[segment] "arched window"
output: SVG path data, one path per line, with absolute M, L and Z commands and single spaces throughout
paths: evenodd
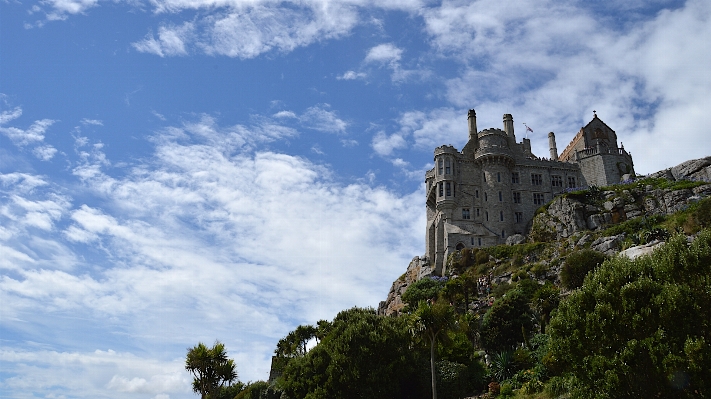
M 506 231 L 502 230 L 501 235 L 502 238 L 505 238 L 505 232 Z
M 456 250 L 461 251 L 465 247 L 463 243 L 462 244 L 461 242 L 457 244 L 456 249 Z
M 446 196 L 451 196 L 451 184 L 450 182 L 446 182 Z
M 438 162 L 438 174 L 441 175 L 443 174 L 443 161 L 441 158 Z

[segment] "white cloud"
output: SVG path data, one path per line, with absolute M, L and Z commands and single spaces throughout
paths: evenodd
M 164 398 L 171 394 L 181 394 L 180 397 L 190 397 L 186 393 L 190 391 L 190 380 L 181 360 L 161 361 L 150 358 L 142 358 L 129 353 L 110 350 L 97 350 L 89 352 L 64 352 L 49 350 L 43 350 L 0 348 L 0 361 L 6 366 L 2 368 L 5 373 L 10 372 L 15 376 L 4 380 L 5 392 L 18 392 L 30 389 L 34 392 L 40 391 L 48 393 L 46 397 L 62 397 L 70 392 L 74 395 L 78 394 L 82 397 L 105 397 L 108 391 L 111 397 L 120 398 L 135 397 L 135 393 L 155 395 Z M 6 365 L 12 365 L 14 369 L 9 370 Z
M 366 73 L 360 72 L 351 71 L 347 71 L 342 75 L 337 77 L 338 80 L 349 80 L 364 79 L 367 75 Z
M 391 154 L 394 150 L 407 147 L 407 143 L 404 137 L 400 134 L 396 133 L 388 136 L 385 132 L 379 131 L 373 138 L 371 145 L 375 152 L 382 156 L 386 156 Z
M 102 170 L 102 158 L 87 154 L 82 175 L 85 199 L 93 195 L 95 205 L 47 202 L 38 191 L 19 190 L 26 177 L 1 175 L 5 189 L 18 199 L 6 206 L 1 225 L 9 232 L 0 235 L 5 260 L 1 267 L 18 271 L 0 278 L 0 301 L 4 304 L 2 314 L 9 330 L 21 326 L 26 340 L 44 341 L 48 325 L 66 324 L 62 315 L 71 313 L 75 322 L 64 331 L 93 330 L 97 337 L 109 337 L 118 332 L 139 338 L 143 345 L 176 348 L 182 357 L 186 346 L 221 338 L 237 362 L 242 380 L 266 379 L 274 343 L 297 324 L 332 317 L 340 310 L 356 305 L 376 306 L 409 259 L 421 250 L 411 243 L 418 242 L 424 216 L 410 213 L 421 204 L 421 192 L 403 196 L 366 183 L 343 184 L 332 180 L 330 169 L 299 157 L 266 151 L 253 151 L 254 145 L 293 134 L 288 130 L 275 134 L 264 118 L 255 118 L 254 125 L 219 126 L 213 118 L 207 116 L 155 134 L 155 155 L 135 165 L 128 174 L 115 178 Z M 179 389 L 177 380 L 159 373 L 101 366 L 101 378 L 85 375 L 76 382 L 57 385 L 62 392 L 79 392 L 78 383 L 110 390 L 118 397 L 132 393 L 189 397 L 189 386 Z M 31 384 L 53 370 L 61 376 L 57 363 L 43 365 L 48 371 L 36 375 L 31 362 L 11 357 L 3 361 L 18 385 Z M 74 255 L 72 267 L 48 269 L 48 263 L 61 249 L 89 254 L 91 260 Z M 23 247 L 17 237 L 28 233 L 45 242 Z M 51 393 L 54 377 L 37 388 Z M 73 375 L 84 375 L 81 366 L 70 366 Z M 55 244 L 55 252 L 37 251 Z M 33 212 L 45 214 L 45 218 L 30 218 Z M 63 220 L 61 232 L 57 231 L 57 220 Z M 39 185 L 49 192 L 57 187 Z
M 4 111 L 0 113 L 0 125 L 4 124 L 17 118 L 21 116 L 22 114 L 22 110 L 20 107 L 16 107 L 10 111 Z
M 30 127 L 25 130 L 14 127 L 0 127 L 0 132 L 6 135 L 15 145 L 24 146 L 31 143 L 40 142 L 44 140 L 44 132 L 56 121 L 49 119 L 42 119 L 34 122 Z M 8 116 L 8 120 L 15 119 Z
M 386 44 L 381 44 L 374 47 L 369 50 L 365 58 L 365 63 L 373 62 L 389 64 L 390 66 L 394 66 L 398 64 L 402 56 L 403 50 L 395 46 L 391 43 L 384 43 Z
M 90 125 L 103 126 L 103 122 L 100 120 L 93 119 L 83 118 L 81 122 L 82 124 L 86 125 Z
M 555 130 L 560 147 L 567 144 L 581 126 L 591 120 L 593 108 L 617 132 L 620 139 L 635 156 L 637 172 L 650 172 L 679 163 L 687 159 L 708 155 L 707 149 L 711 144 L 705 126 L 711 125 L 711 117 L 700 110 L 711 107 L 710 91 L 711 61 L 704 38 L 711 32 L 711 6 L 708 2 L 691 0 L 675 10 L 662 10 L 651 18 L 632 19 L 622 27 L 595 13 L 596 8 L 586 9 L 565 3 L 547 1 L 514 3 L 503 9 L 492 0 L 475 2 L 449 2 L 422 12 L 433 45 L 442 56 L 461 62 L 463 69 L 459 76 L 447 80 L 447 98 L 458 107 L 476 108 L 480 127 L 501 126 L 500 115 L 512 112 L 515 120 L 528 122 L 537 131 L 532 137 L 534 153 L 547 154 L 546 132 Z M 677 132 L 682 131 L 685 139 L 679 141 Z
M 38 158 L 44 161 L 48 161 L 53 158 L 57 151 L 56 148 L 55 148 L 50 145 L 47 145 L 43 146 L 37 147 L 33 149 L 33 154 Z
M 67 13 L 72 15 L 85 13 L 85 11 L 98 5 L 98 0 L 46 0 L 42 2 L 42 3 L 51 7 L 53 9 L 47 13 L 47 20 L 63 20 L 67 18 Z M 35 11 L 39 11 L 37 8 Z
M 346 122 L 337 117 L 336 112 L 329 110 L 330 106 L 327 104 L 323 104 L 312 107 L 309 107 L 299 118 L 303 126 L 315 130 L 328 133 L 345 133 L 348 125 Z
M 195 28 L 193 23 L 186 22 L 179 26 L 161 26 L 158 30 L 158 38 L 156 39 L 152 33 L 148 33 L 144 39 L 132 44 L 135 49 L 141 52 L 151 53 L 161 57 L 170 56 L 183 56 L 188 54 L 185 43 L 191 41 Z

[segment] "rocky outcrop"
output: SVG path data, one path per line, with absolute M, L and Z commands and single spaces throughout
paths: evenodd
M 381 301 L 378 307 L 377 314 L 388 316 L 397 315 L 401 312 L 405 305 L 402 301 L 401 297 L 404 293 L 409 285 L 427 276 L 432 275 L 434 271 L 426 258 L 415 257 L 411 261 L 406 271 L 401 277 L 394 281 L 385 301 Z
M 602 198 L 586 204 L 579 199 L 568 196 L 560 196 L 554 199 L 548 206 L 547 211 L 535 216 L 532 223 L 533 229 L 543 230 L 552 239 L 568 238 L 586 230 L 598 231 L 626 220 L 642 216 L 663 215 L 669 215 L 684 209 L 694 202 L 711 195 L 711 183 L 690 189 L 682 189 L 676 190 L 655 188 L 650 185 L 620 191 L 606 191 L 600 194 Z
M 663 170 L 655 173 L 649 176 L 657 178 L 662 177 L 671 180 L 687 180 L 691 179 L 698 180 L 711 181 L 711 156 L 703 158 L 686 161 L 674 167 Z

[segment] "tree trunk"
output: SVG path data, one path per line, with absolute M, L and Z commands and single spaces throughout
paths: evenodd
M 431 358 L 431 375 L 432 395 L 432 399 L 437 399 L 436 379 L 435 362 L 435 352 L 436 334 L 431 339 L 431 346 L 430 350 Z

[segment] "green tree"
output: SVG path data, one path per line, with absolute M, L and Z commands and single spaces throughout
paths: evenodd
M 216 398 L 223 387 L 230 384 L 237 379 L 237 374 L 233 360 L 227 358 L 224 345 L 217 340 L 212 348 L 208 348 L 202 343 L 188 350 L 186 358 L 185 368 L 192 373 L 194 377 L 193 384 L 193 391 L 200 394 L 202 399 L 211 398 Z
M 417 281 L 409 286 L 403 294 L 402 297 L 402 301 L 414 307 L 421 301 L 433 300 L 437 298 L 439 293 L 443 288 L 445 284 L 444 280 L 440 280 L 426 277 Z
M 605 254 L 589 249 L 586 249 L 574 252 L 569 255 L 562 267 L 560 275 L 562 286 L 568 289 L 573 289 L 581 286 L 586 275 L 603 263 L 606 258 Z
M 545 333 L 545 328 L 549 321 L 551 312 L 558 307 L 560 300 L 560 290 L 556 287 L 549 283 L 547 283 L 538 289 L 533 296 L 532 302 L 532 306 L 539 320 L 541 334 Z
M 436 345 L 438 341 L 448 338 L 447 332 L 453 329 L 456 325 L 453 307 L 443 301 L 437 301 L 432 304 L 424 301 L 420 301 L 417 309 L 413 314 L 411 320 L 411 329 L 416 337 L 424 337 L 429 345 L 430 349 L 430 358 L 432 398 L 437 399 L 435 356 Z
M 290 359 L 283 372 L 280 383 L 287 395 L 293 398 L 323 399 L 332 398 L 354 399 L 359 398 L 390 399 L 399 397 L 403 383 L 411 372 L 412 354 L 409 349 L 410 337 L 403 319 L 377 316 L 373 309 L 354 308 L 340 312 L 328 326 L 327 332 L 319 343 L 303 356 Z
M 711 232 L 705 230 L 689 246 L 685 236 L 678 234 L 650 256 L 641 257 L 633 261 L 623 257 L 617 257 L 605 263 L 585 281 L 581 288 L 570 295 L 553 314 L 548 330 L 551 363 L 565 372 L 571 373 L 577 382 L 578 396 L 588 398 L 702 398 L 711 396 Z
M 534 326 L 532 313 L 529 304 L 527 293 L 517 289 L 507 292 L 505 297 L 497 300 L 485 315 L 483 320 L 481 337 L 483 346 L 489 351 L 498 352 L 512 348 L 517 344 L 525 341 L 524 332 L 531 332 Z

